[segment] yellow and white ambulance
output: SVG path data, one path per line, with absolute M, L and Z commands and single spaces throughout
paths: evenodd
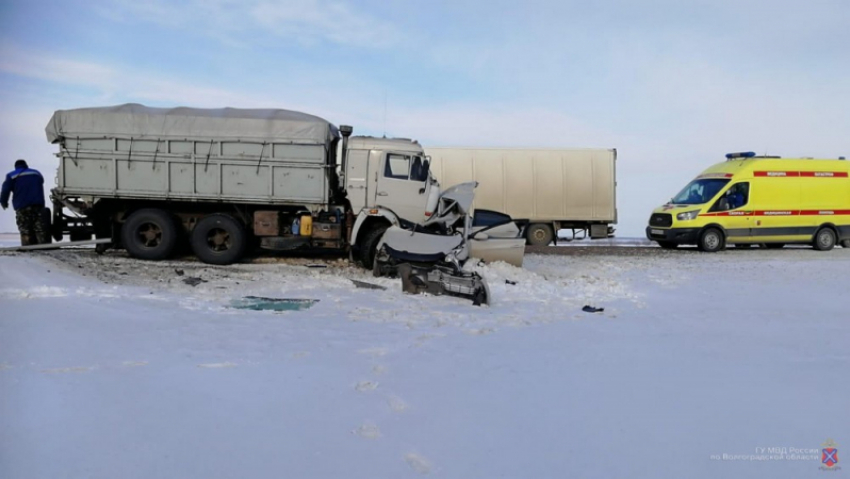
M 809 244 L 819 250 L 830 250 L 838 243 L 850 249 L 850 162 L 843 159 L 785 159 L 777 157 L 757 156 L 751 152 L 727 154 L 727 161 L 716 164 L 705 170 L 668 203 L 654 210 L 646 230 L 646 236 L 664 248 L 673 248 L 683 244 L 696 244 L 701 251 L 714 252 L 724 249 L 727 244 L 745 245 L 752 244 L 763 244 L 770 248 L 780 248 L 787 244 Z

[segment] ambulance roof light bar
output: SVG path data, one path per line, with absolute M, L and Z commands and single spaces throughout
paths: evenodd
M 733 153 L 729 153 L 727 154 L 726 155 L 727 160 L 730 160 L 742 158 L 752 158 L 756 156 L 755 152 L 737 152 Z

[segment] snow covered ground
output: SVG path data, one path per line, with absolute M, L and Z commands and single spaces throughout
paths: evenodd
M 99 257 L 91 250 L 0 254 L 0 478 L 132 478 L 495 477 L 518 478 L 579 477 L 820 477 L 820 444 L 832 437 L 841 447 L 850 443 L 850 320 L 848 294 L 850 248 L 823 253 L 807 249 L 728 251 L 714 255 L 646 248 L 644 255 L 527 256 L 524 270 L 500 264 L 480 267 L 490 284 L 495 303 L 479 309 L 458 298 L 402 295 L 398 280 L 377 279 L 340 261 L 323 259 L 263 259 L 229 267 L 212 267 L 192 261 L 137 262 L 116 251 Z M 247 295 L 320 300 L 311 310 L 282 313 L 233 309 L 230 302 Z M 793 459 L 749 460 L 763 448 L 817 449 L 817 458 Z M 356 288 L 351 278 L 388 287 L 385 291 Z M 582 313 L 585 303 L 605 308 L 604 313 Z M 183 282 L 188 276 L 205 280 L 194 287 Z

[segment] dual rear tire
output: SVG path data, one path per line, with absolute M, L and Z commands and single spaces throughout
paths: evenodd
M 130 255 L 136 258 L 148 260 L 162 260 L 168 258 L 175 252 L 181 233 L 181 228 L 174 216 L 162 209 L 140 209 L 131 214 L 122 227 L 121 235 L 122 243 Z M 195 225 L 189 240 L 194 254 L 202 261 L 209 264 L 224 265 L 236 262 L 243 256 L 247 245 L 247 233 L 241 222 L 226 214 L 213 214 L 204 217 Z

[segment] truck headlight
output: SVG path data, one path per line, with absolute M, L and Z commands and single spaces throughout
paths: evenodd
M 694 211 L 690 211 L 677 214 L 677 220 L 682 221 L 686 221 L 696 219 L 700 212 L 700 210 L 692 210 Z

